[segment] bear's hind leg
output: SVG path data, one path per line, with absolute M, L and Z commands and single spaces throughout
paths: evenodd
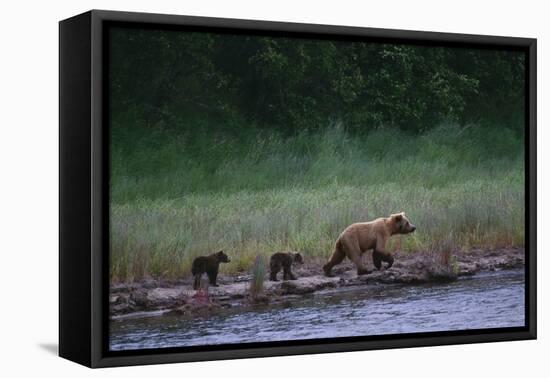
M 326 276 L 328 277 L 332 277 L 333 275 L 331 271 L 333 266 L 340 264 L 344 259 L 347 256 L 341 247 L 341 245 L 338 241 L 335 246 L 335 248 L 328 262 L 323 266 L 323 270 Z
M 364 267 L 361 257 L 361 251 L 357 241 L 350 243 L 342 243 L 347 256 L 355 265 L 357 269 L 357 274 L 360 275 L 368 274 L 371 272 Z

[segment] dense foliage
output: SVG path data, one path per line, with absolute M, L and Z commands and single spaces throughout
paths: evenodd
M 517 129 L 523 127 L 524 87 L 524 54 L 516 51 L 436 47 L 292 38 L 127 29 L 113 29 L 110 53 L 111 71 L 112 115 L 122 123 L 129 119 L 149 127 L 171 125 L 194 116 L 226 121 L 235 119 L 288 132 L 304 127 L 311 128 L 323 127 L 336 121 L 341 122 L 351 131 L 395 126 L 415 133 L 438 126 L 442 122 L 474 123 L 482 120 Z

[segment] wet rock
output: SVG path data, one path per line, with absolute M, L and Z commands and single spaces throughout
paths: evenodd
M 263 294 L 260 294 L 249 298 L 250 302 L 254 304 L 265 304 L 269 303 L 270 299 L 267 295 Z
M 417 274 L 424 275 L 425 281 L 438 282 L 450 282 L 454 281 L 458 278 L 459 270 L 459 265 L 455 262 L 451 263 L 449 262 L 445 263 L 441 261 L 437 259 L 431 262 L 431 264 L 427 265 L 425 270 L 422 272 L 417 272 Z M 469 266 L 463 265 L 463 268 L 469 268 Z
M 166 313 L 167 314 L 186 315 L 190 315 L 192 312 L 192 306 L 189 304 L 184 304 L 186 305 L 179 306 Z
M 146 289 L 152 289 L 158 286 L 158 282 L 152 279 L 147 279 L 143 281 L 142 280 L 141 287 L 142 287 Z
M 423 261 L 419 261 L 414 264 L 414 269 L 419 270 L 420 270 L 420 271 L 425 269 L 427 264 Z
M 387 283 L 395 283 L 398 277 L 396 275 L 392 274 L 386 274 L 388 275 L 384 275 L 381 279 L 382 282 Z
M 110 308 L 110 315 L 113 316 L 128 313 L 134 311 L 134 307 L 133 309 L 128 303 L 118 303 L 120 304 L 111 305 Z
M 138 309 L 144 309 L 148 308 L 149 302 L 147 296 L 147 291 L 143 289 L 142 290 L 138 290 L 134 291 L 130 294 L 129 301 L 131 305 Z
M 109 312 L 112 316 L 117 315 L 128 313 L 136 310 L 134 303 L 130 300 L 130 296 L 126 294 L 118 294 L 109 296 Z
M 174 314 L 182 316 L 206 316 L 218 311 L 223 308 L 220 304 L 213 302 L 204 303 L 202 302 L 198 302 L 194 303 L 187 303 L 184 305 L 174 308 L 169 311 L 165 312 L 165 314 Z
M 424 283 L 428 281 L 426 275 L 422 274 L 423 275 L 418 274 L 404 273 L 402 275 L 396 276 L 394 281 L 392 282 L 394 283 L 411 284 L 415 284 Z
M 115 293 L 130 293 L 131 291 L 140 289 L 142 287 L 137 283 L 124 283 L 120 284 L 115 284 L 111 285 L 110 289 L 110 293 L 114 294 Z
M 511 259 L 506 259 L 502 258 L 498 260 L 495 264 L 495 266 L 501 269 L 508 269 L 519 268 L 523 266 L 524 264 L 524 260 L 519 257 L 515 257 Z
M 156 289 L 149 290 L 146 297 L 149 305 L 155 307 L 165 307 L 170 306 L 179 299 L 181 294 L 181 290 L 173 288 L 154 288 Z
M 227 296 L 230 297 L 234 295 L 242 295 L 248 291 L 249 287 L 249 283 L 245 282 L 237 282 L 239 283 L 228 284 L 224 284 L 220 283 L 220 286 L 216 287 L 209 287 L 208 290 L 210 296 L 217 297 Z
M 173 288 L 178 285 L 174 282 L 168 281 L 161 281 L 160 283 L 159 281 L 158 287 L 163 288 Z
M 455 272 L 450 268 L 435 268 L 437 269 L 432 269 L 428 270 L 428 276 L 426 280 L 424 281 L 441 282 L 450 282 L 454 281 L 458 278 L 458 274 Z
M 315 290 L 315 288 L 311 286 L 302 286 L 294 284 L 289 281 L 286 281 L 281 284 L 281 295 L 292 294 L 304 294 L 313 293 Z
M 474 275 L 477 271 L 478 269 L 476 264 L 474 263 L 460 262 L 457 265 L 458 275 L 465 276 L 469 276 Z
M 313 277 L 305 277 L 298 280 L 288 281 L 283 281 L 280 285 L 281 295 L 293 294 L 306 294 L 328 288 L 334 288 L 340 280 L 338 277 L 311 276 Z

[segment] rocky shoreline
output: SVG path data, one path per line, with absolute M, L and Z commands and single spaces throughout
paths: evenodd
M 234 277 L 221 274 L 218 279 L 220 286 L 197 292 L 192 290 L 192 278 L 171 281 L 165 280 L 146 280 L 139 282 L 110 285 L 109 312 L 112 319 L 131 316 L 144 316 L 168 313 L 176 313 L 185 316 L 199 316 L 206 315 L 227 309 L 276 303 L 296 298 L 323 290 L 373 284 L 415 284 L 449 282 L 457 279 L 461 276 L 471 276 L 480 272 L 507 269 L 515 269 L 524 267 L 525 252 L 523 248 L 509 248 L 511 249 L 475 250 L 443 255 L 431 253 L 394 253 L 395 262 L 391 269 L 374 270 L 370 258 L 370 253 L 365 254 L 365 262 L 371 273 L 357 277 L 355 267 L 348 261 L 332 269 L 335 277 L 325 277 L 322 273 L 322 261 L 308 261 L 294 270 L 299 280 L 270 282 L 266 277 L 262 293 L 252 298 L 249 293 L 251 276 L 247 275 Z

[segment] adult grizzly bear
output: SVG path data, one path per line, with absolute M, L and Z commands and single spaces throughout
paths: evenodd
M 206 273 L 209 279 L 210 285 L 214 286 L 218 286 L 216 282 L 220 263 L 229 263 L 230 261 L 229 257 L 222 251 L 217 252 L 206 256 L 200 256 L 194 259 L 192 266 L 191 272 L 194 277 L 194 281 L 193 288 L 196 290 L 200 288 L 200 281 L 203 273 Z
M 373 263 L 378 270 L 381 269 L 382 261 L 387 262 L 386 270 L 392 266 L 394 259 L 389 252 L 385 250 L 386 242 L 391 235 L 400 234 L 407 234 L 415 231 L 416 227 L 409 221 L 404 212 L 390 215 L 388 218 L 379 218 L 370 222 L 355 223 L 347 227 L 339 236 L 335 244 L 334 250 L 329 260 L 323 267 L 324 272 L 326 276 L 332 276 L 331 270 L 333 266 L 341 263 L 346 256 L 356 265 L 358 275 L 366 274 L 370 272 L 362 265 L 361 255 L 368 250 L 373 250 Z
M 270 261 L 270 281 L 277 281 L 277 273 L 283 268 L 283 280 L 295 280 L 297 279 L 292 272 L 291 269 L 293 263 L 303 264 L 303 259 L 301 253 L 287 252 L 277 252 L 271 256 Z

